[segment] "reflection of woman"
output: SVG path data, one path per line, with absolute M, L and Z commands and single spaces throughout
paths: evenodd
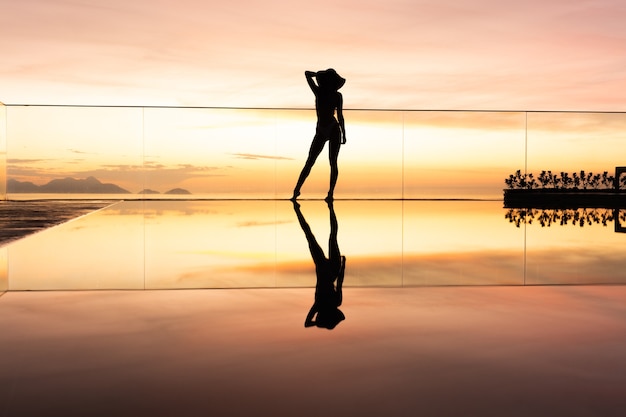
M 334 329 L 345 317 L 338 307 L 342 305 L 342 287 L 345 269 L 345 256 L 341 256 L 337 242 L 338 224 L 332 203 L 328 204 L 330 212 L 330 222 L 331 230 L 329 240 L 329 257 L 326 258 L 323 251 L 316 240 L 300 209 L 300 205 L 294 201 L 294 209 L 308 242 L 310 251 L 315 265 L 317 279 L 314 303 L 307 315 L 305 322 L 305 327 L 317 326 L 321 328 Z
M 315 72 L 305 70 L 305 75 L 308 83 L 315 96 L 315 101 L 317 117 L 317 123 L 316 132 L 311 145 L 308 156 L 293 192 L 292 201 L 298 197 L 302 186 L 309 174 L 317 158 L 323 149 L 325 142 L 329 140 L 329 157 L 331 170 L 330 177 L 330 185 L 326 201 L 332 201 L 338 174 L 338 155 L 341 144 L 346 142 L 345 129 L 343 114 L 343 96 L 337 91 L 345 84 L 345 79 L 339 76 L 333 68 L 328 70 Z M 336 110 L 338 120 L 334 119 Z M 317 84 L 313 81 L 313 77 L 317 79 Z

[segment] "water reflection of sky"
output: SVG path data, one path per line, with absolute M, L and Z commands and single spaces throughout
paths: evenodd
M 118 289 L 315 287 L 315 268 L 305 237 L 290 201 L 127 201 L 47 230 L 7 246 L 0 258 L 0 272 L 9 290 L 64 289 Z M 543 227 L 538 223 L 515 225 L 508 221 L 501 201 L 336 201 L 334 205 L 339 227 L 338 242 L 341 253 L 346 257 L 345 286 L 501 285 L 626 283 L 626 263 L 622 248 L 626 234 L 615 233 L 613 225 L 596 224 L 585 227 Z M 326 253 L 330 233 L 329 210 L 324 201 L 302 201 L 301 210 L 317 241 Z

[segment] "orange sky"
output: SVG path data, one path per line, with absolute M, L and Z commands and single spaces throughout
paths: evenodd
M 295 0 L 235 0 L 227 2 L 196 0 L 107 0 L 1 0 L 0 43 L 3 57 L 0 69 L 0 101 L 13 104 L 103 104 L 298 107 L 310 107 L 314 102 L 302 75 L 304 70 L 334 67 L 349 80 L 343 90 L 347 108 L 579 110 L 626 110 L 623 93 L 626 89 L 626 67 L 623 60 L 626 37 L 626 3 L 620 0 L 493 1 L 424 0 L 416 1 L 392 0 L 307 1 Z

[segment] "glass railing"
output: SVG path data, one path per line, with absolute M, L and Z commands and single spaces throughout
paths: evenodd
M 265 199 L 288 198 L 306 157 L 315 127 L 314 111 L 304 109 L 265 109 L 134 107 L 25 106 L 10 105 L 0 109 L 0 131 L 7 133 L 0 138 L 0 152 L 6 147 L 6 177 L 0 177 L 0 191 L 10 199 L 49 198 L 106 193 L 115 198 L 208 198 Z M 516 171 L 610 171 L 625 162 L 620 159 L 626 145 L 626 113 L 602 113 L 346 110 L 347 143 L 340 151 L 340 174 L 335 196 L 340 199 L 403 199 L 458 198 L 501 199 L 505 178 Z M 328 158 L 323 152 L 303 190 L 302 198 L 323 198 L 328 188 Z

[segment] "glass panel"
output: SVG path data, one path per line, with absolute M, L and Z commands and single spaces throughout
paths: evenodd
M 9 263 L 9 290 L 132 289 L 144 289 L 144 235 L 143 202 L 139 201 L 118 202 L 109 207 L 19 240 L 7 246 Z
M 8 255 L 6 246 L 0 246 L 0 295 L 8 289 L 8 269 L 7 271 L 8 263 Z
M 614 209 L 592 208 L 580 209 L 572 208 L 570 209 L 534 209 L 526 213 L 527 258 L 527 274 L 526 283 L 534 285 L 545 284 L 626 284 L 626 235 L 621 228 L 620 219 L 626 215 L 626 210 Z
M 615 166 L 626 166 L 626 113 L 534 113 L 530 112 L 528 116 L 528 173 L 532 173 L 536 177 L 544 170 L 560 176 L 561 171 L 570 175 L 584 171 L 587 176 L 589 172 L 601 175 L 605 170 L 612 176 L 615 171 Z
M 502 199 L 504 181 L 512 171 L 524 168 L 524 113 L 510 112 L 404 112 L 404 198 L 477 198 Z
M 401 198 L 402 182 L 402 112 L 368 111 L 353 111 L 344 111 L 347 143 L 341 146 L 339 157 L 339 176 L 334 195 L 336 199 L 357 198 Z M 314 111 L 310 110 L 302 111 L 282 111 L 277 113 L 277 155 L 282 157 L 277 165 L 277 197 L 290 196 L 306 160 L 315 132 L 316 120 Z M 301 198 L 323 199 L 328 194 L 330 170 L 328 159 L 328 144 L 326 144 L 303 187 Z
M 560 208 L 544 209 L 534 208 L 525 212 L 527 236 L 527 284 L 577 284 L 626 283 L 623 248 L 625 241 L 619 219 L 624 210 L 608 208 L 605 202 L 595 204 L 592 199 L 583 205 L 588 208 L 568 207 L 562 204 Z M 612 188 L 614 182 L 609 179 L 615 174 L 615 167 L 625 165 L 626 143 L 626 113 L 568 113 L 546 112 L 528 114 L 528 175 L 533 174 L 536 188 L 576 188 L 581 189 Z
M 138 193 L 143 185 L 142 166 L 142 110 L 137 108 L 11 106 L 8 109 L 7 151 L 8 159 L 7 175 L 9 180 L 8 195 L 13 199 L 58 198 L 101 198 L 103 194 L 108 198 L 120 199 L 129 197 L 129 193 Z
M 275 112 L 270 110 L 200 109 L 149 108 L 145 110 L 145 157 L 144 164 L 146 171 L 145 188 L 155 192 L 164 193 L 182 189 L 192 194 L 181 197 L 202 198 L 276 198 L 275 181 L 276 161 L 282 160 L 282 156 L 276 154 L 276 143 Z
M 276 198 L 290 198 L 299 176 L 307 158 L 310 146 L 315 133 L 316 119 L 315 110 L 281 110 L 276 113 L 276 188 Z M 327 195 L 329 180 L 328 145 L 326 145 L 307 179 L 301 191 L 301 198 L 323 198 Z M 340 170 L 341 168 L 341 156 L 340 158 Z
M 333 251 L 338 251 L 340 255 L 345 257 L 344 285 L 348 287 L 361 286 L 402 286 L 402 201 L 335 201 L 332 211 L 323 201 L 303 201 L 298 209 L 289 203 L 279 205 L 278 219 L 287 219 L 278 223 L 277 242 L 277 286 L 315 286 L 317 281 L 316 269 L 321 272 L 324 268 L 320 263 L 320 255 L 334 263 Z M 337 230 L 336 237 L 331 233 L 335 215 Z
M 339 158 L 339 167 L 340 171 L 336 197 L 341 198 L 372 198 L 385 199 L 402 197 L 402 137 L 403 133 L 402 120 L 402 112 L 368 111 L 345 111 L 345 115 L 347 143 L 342 146 Z
M 6 133 L 7 126 L 6 113 L 6 106 L 0 102 L 0 200 L 6 200 L 6 187 L 7 183 L 6 172 L 6 161 L 7 155 L 6 150 L 7 146 Z
M 337 214 L 340 224 L 340 233 L 341 245 L 346 257 L 346 286 L 402 286 L 402 263 L 403 245 L 402 236 L 403 230 L 402 201 L 351 201 L 337 207 Z
M 6 200 L 6 185 L 7 181 L 6 176 L 6 106 L 0 102 L 0 200 Z M 7 264 L 8 260 L 6 247 L 0 243 L 0 294 L 8 289 L 8 279 Z
M 523 229 L 512 227 L 505 221 L 501 202 L 483 201 L 404 201 L 403 239 L 404 243 L 403 260 L 403 282 L 405 286 L 424 285 L 522 285 L 524 277 L 524 236 Z
M 274 273 L 276 254 L 276 224 L 285 220 L 276 218 L 276 201 L 256 201 L 252 204 L 247 201 L 146 201 L 146 247 L 146 288 L 214 288 L 275 287 Z

